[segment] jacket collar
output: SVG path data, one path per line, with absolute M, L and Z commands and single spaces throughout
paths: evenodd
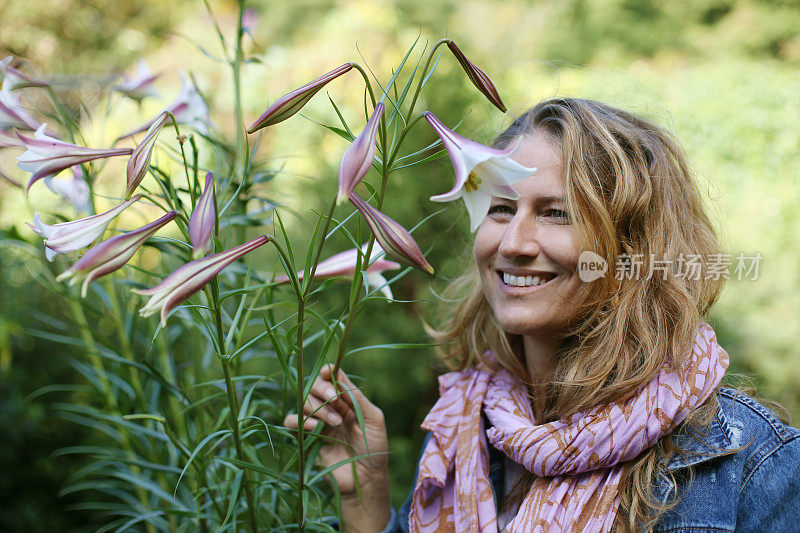
M 674 442 L 681 451 L 673 456 L 666 464 L 667 470 L 674 470 L 698 464 L 722 456 L 734 453 L 742 448 L 746 443 L 742 442 L 741 431 L 735 431 L 730 420 L 725 414 L 723 410 L 718 406 L 716 413 L 708 426 L 697 428 L 687 424 L 682 424 L 673 435 Z

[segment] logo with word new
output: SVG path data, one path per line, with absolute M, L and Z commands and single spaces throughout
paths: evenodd
M 608 263 L 603 257 L 591 251 L 582 251 L 578 260 L 578 275 L 582 282 L 591 282 L 601 278 L 605 275 L 608 270 Z

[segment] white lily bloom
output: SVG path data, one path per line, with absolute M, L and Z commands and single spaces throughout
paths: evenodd
M 73 167 L 71 177 L 66 179 L 56 179 L 52 176 L 47 177 L 43 180 L 46 186 L 53 192 L 72 204 L 76 211 L 91 213 L 90 189 L 87 183 Z
M 0 130 L 9 130 L 12 128 L 27 130 L 36 130 L 41 125 L 21 105 L 19 99 L 6 88 L 8 87 L 4 84 L 2 89 L 0 89 Z
M 402 265 L 384 258 L 385 252 L 376 241 L 370 256 L 370 263 L 366 270 L 366 277 L 369 288 L 378 289 L 389 300 L 393 300 L 391 289 L 386 278 L 382 275 L 383 271 L 400 269 Z M 317 267 L 314 273 L 314 279 L 323 279 L 335 277 L 343 277 L 350 278 L 354 275 L 359 252 L 356 247 L 334 255 L 318 263 Z M 291 279 L 284 274 L 275 278 L 275 283 L 286 283 Z M 304 271 L 299 271 L 296 275 L 301 281 L 304 276 Z M 367 244 L 364 244 L 361 249 L 361 254 L 366 254 Z
M 140 126 L 118 137 L 118 141 L 147 130 L 162 118 L 164 112 L 170 113 L 178 124 L 186 125 L 203 134 L 208 133 L 209 111 L 205 102 L 192 82 L 182 74 L 181 75 L 183 85 L 177 97 L 160 112 L 155 118 Z
M 470 218 L 470 231 L 474 232 L 486 216 L 493 196 L 516 200 L 520 195 L 512 188 L 513 184 L 530 176 L 537 169 L 525 167 L 510 158 L 517 149 L 517 143 L 506 149 L 497 149 L 486 146 L 459 135 L 447 128 L 430 112 L 425 113 L 426 118 L 441 140 L 448 152 L 456 174 L 456 184 L 449 192 L 431 197 L 431 201 L 448 202 L 463 198 Z
M 26 188 L 26 193 L 36 181 L 46 177 L 55 175 L 69 167 L 96 159 L 130 154 L 134 151 L 128 148 L 114 149 L 95 149 L 80 146 L 53 138 L 45 133 L 46 124 L 42 124 L 36 131 L 33 139 L 19 134 L 18 135 L 26 150 L 23 154 L 17 157 L 19 168 L 32 174 Z
M 49 84 L 43 81 L 35 80 L 23 72 L 11 66 L 13 60 L 13 56 L 8 56 L 0 61 L 0 79 L 2 82 L 2 89 L 6 91 L 14 90 L 18 88 L 29 87 L 45 87 Z
M 52 225 L 45 224 L 40 219 L 38 213 L 34 213 L 34 224 L 27 224 L 36 234 L 45 239 L 45 254 L 48 261 L 52 261 L 57 254 L 75 251 L 90 245 L 94 240 L 101 236 L 110 222 L 125 209 L 140 199 L 141 194 L 121 203 L 106 212 L 81 219 Z
M 115 88 L 119 92 L 138 102 L 147 97 L 155 97 L 160 96 L 153 83 L 161 74 L 154 74 L 144 60 L 140 59 L 137 65 L 137 69 L 136 73 L 120 82 Z

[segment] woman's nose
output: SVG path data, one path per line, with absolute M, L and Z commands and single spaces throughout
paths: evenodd
M 520 216 L 517 214 L 506 227 L 501 241 L 498 248 L 499 253 L 506 258 L 510 259 L 522 256 L 535 257 L 540 253 L 541 249 L 539 241 L 539 229 L 535 218 L 530 216 Z

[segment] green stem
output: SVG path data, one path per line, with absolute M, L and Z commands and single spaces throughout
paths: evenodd
M 304 423 L 305 419 L 304 410 L 304 405 L 305 401 L 304 394 L 303 358 L 304 354 L 303 346 L 304 340 L 305 298 L 299 298 L 298 303 L 298 311 L 297 350 L 296 368 L 297 374 L 297 402 L 298 424 L 297 430 L 298 452 L 298 490 L 297 494 L 299 531 L 302 533 L 305 529 L 305 515 L 303 501 L 303 494 L 305 490 L 305 458 L 304 435 Z
M 97 351 L 92 333 L 87 318 L 81 305 L 73 298 L 67 296 L 69 302 L 77 323 L 82 339 L 86 345 L 86 352 L 92 365 L 95 369 L 99 379 L 103 394 L 107 402 L 112 409 L 117 410 L 118 404 L 106 375 L 107 374 L 102 361 Z
M 242 42 L 244 33 L 242 26 L 244 11 L 244 2 L 239 2 L 239 10 L 236 47 L 235 57 L 232 63 L 234 90 L 234 95 L 235 113 L 237 133 L 237 154 L 240 159 L 242 174 L 242 180 L 245 180 L 245 170 L 248 165 L 244 148 L 246 141 L 243 116 L 241 92 L 241 67 L 244 59 Z
M 407 114 L 405 118 L 407 124 L 413 112 L 416 102 L 421 91 L 424 80 L 428 71 L 435 51 L 443 44 L 451 42 L 451 39 L 444 38 L 446 39 L 441 39 L 434 44 L 430 51 L 424 68 L 419 78 L 419 82 L 415 91 Z
M 95 340 L 82 306 L 73 298 L 67 297 L 79 328 L 81 336 L 86 345 L 88 356 L 98 375 L 105 399 L 113 415 L 120 416 L 118 403 L 106 375 L 106 371 L 97 350 Z M 129 440 L 127 430 L 120 428 L 120 443 L 130 459 L 135 459 L 136 455 Z M 147 493 L 144 488 L 137 484 L 136 492 L 143 508 L 148 510 L 149 506 Z M 131 470 L 135 476 L 141 475 L 141 469 L 135 465 L 130 465 Z M 148 533 L 155 533 L 155 527 L 148 521 L 145 526 Z
M 397 147 L 391 155 L 387 164 L 387 168 L 391 170 L 391 168 L 395 161 L 396 157 L 399 152 L 399 148 L 407 135 L 410 131 L 413 126 L 421 119 L 426 115 L 423 114 L 419 114 L 405 126 L 401 132 L 395 145 Z
M 231 377 L 229 357 L 224 352 L 224 336 L 222 324 L 221 307 L 219 300 L 219 285 L 218 278 L 214 278 L 211 285 L 218 341 L 218 345 L 220 349 L 219 358 L 222 365 L 228 397 L 231 429 L 233 434 L 236 453 L 238 461 L 245 461 L 241 440 L 238 422 L 239 405 Z M 248 516 L 252 533 L 258 532 L 254 500 L 249 483 L 247 470 L 245 469 L 242 476 L 242 483 L 245 492 L 248 508 Z
M 361 285 L 360 280 L 360 276 L 354 275 L 352 281 L 350 295 L 350 299 L 348 303 L 348 316 L 339 346 L 335 363 L 331 375 L 336 376 L 340 368 L 349 338 L 354 319 L 357 313 L 356 304 L 360 295 Z M 384 156 L 382 167 L 382 177 L 377 210 L 381 209 L 388 181 L 388 169 L 386 159 Z M 374 234 L 371 234 L 364 257 L 362 268 L 365 270 L 369 267 L 370 259 L 375 240 Z
M 359 71 L 363 78 L 371 100 L 374 109 L 377 103 L 371 84 L 369 77 L 364 69 L 358 63 L 352 63 L 353 67 Z M 382 156 L 385 161 L 386 158 L 386 152 L 385 152 L 387 141 L 387 124 L 386 115 L 381 117 L 379 140 L 382 148 Z
M 374 107 L 377 103 L 371 84 L 369 77 L 364 69 L 359 64 L 355 63 L 351 63 L 353 67 L 358 70 L 361 74 L 365 82 L 366 87 L 370 96 L 371 101 Z
M 212 493 L 209 485 L 204 467 L 200 466 L 197 462 L 192 462 L 193 465 L 198 475 L 198 481 L 205 490 L 207 495 L 216 511 L 220 521 L 224 520 L 225 514 L 216 499 Z M 171 430 L 168 423 L 164 422 L 163 426 L 164 430 L 170 440 L 188 460 L 191 456 L 191 452 L 187 447 Z
M 223 54 L 227 59 L 227 44 L 223 35 L 221 29 L 217 20 L 211 8 L 210 4 L 208 0 L 202 0 L 212 20 L 222 47 Z
M 303 293 L 303 299 L 310 293 L 311 281 L 315 275 L 319 260 L 321 256 L 322 250 L 326 241 L 326 237 L 336 204 L 336 200 L 334 197 L 330 204 L 326 215 L 324 227 L 321 236 L 320 240 L 309 274 L 305 276 L 305 290 Z M 306 269 L 308 272 L 308 265 L 306 265 Z
M 126 333 L 122 315 L 121 309 L 115 287 L 111 282 L 106 284 L 113 317 L 116 323 L 117 332 L 123 355 L 130 361 L 135 361 L 129 338 Z M 143 388 L 139 374 L 137 370 L 134 366 L 129 366 L 129 373 L 132 385 L 137 396 L 137 399 L 144 402 L 146 400 Z

